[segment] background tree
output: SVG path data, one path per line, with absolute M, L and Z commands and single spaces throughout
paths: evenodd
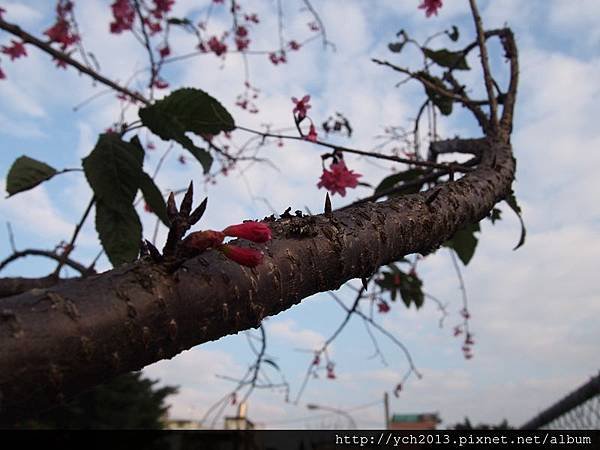
M 22 422 L 16 425 L 20 428 L 60 429 L 154 429 L 163 428 L 168 408 L 165 401 L 168 396 L 176 393 L 178 389 L 171 387 L 155 388 L 156 382 L 142 377 L 140 373 L 129 373 L 118 377 L 105 384 L 90 389 L 64 405 L 50 410 L 31 420 Z

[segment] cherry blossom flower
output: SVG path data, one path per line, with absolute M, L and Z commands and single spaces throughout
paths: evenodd
M 437 15 L 438 13 L 438 8 L 439 10 L 442 6 L 442 0 L 423 0 L 423 4 L 419 5 L 419 9 L 425 9 L 426 17 L 429 17 L 434 14 Z
M 250 248 L 246 248 L 238 247 L 233 245 L 225 244 L 219 248 L 222 253 L 228 258 L 236 262 L 241 265 L 249 267 L 255 267 L 261 263 L 263 259 L 264 255 L 261 251 Z
M 164 80 L 160 78 L 156 78 L 154 81 L 153 86 L 158 89 L 165 89 L 169 87 L 169 83 Z
M 300 49 L 301 48 L 301 44 L 294 40 L 293 40 L 289 42 L 288 45 L 290 49 L 296 51 Z
M 390 311 L 390 307 L 387 302 L 383 301 L 379 301 L 381 302 L 377 303 L 378 311 L 380 313 L 386 313 Z
M 298 122 L 306 117 L 308 109 L 312 108 L 309 103 L 310 99 L 310 95 L 306 95 L 301 99 L 299 100 L 295 97 L 290 98 L 295 105 L 293 109 L 293 113 L 297 115 Z
M 212 36 L 207 42 L 207 43 L 209 50 L 213 52 L 216 56 L 220 56 L 226 53 L 227 51 L 227 45 L 216 37 L 217 36 Z
M 165 58 L 169 56 L 171 53 L 171 51 L 169 45 L 165 45 L 159 48 L 159 54 L 161 58 Z
M 28 56 L 23 42 L 18 42 L 14 40 L 11 40 L 12 45 L 10 47 L 2 46 L 0 52 L 8 55 L 11 59 L 11 61 L 19 58 L 23 56 Z
M 59 18 L 55 24 L 51 27 L 47 29 L 44 33 L 51 41 L 61 44 L 63 51 L 70 46 L 74 44 L 79 40 L 79 36 L 71 32 L 70 25 L 68 21 L 63 18 Z
M 308 135 L 305 136 L 305 139 L 312 142 L 316 142 L 317 140 L 317 133 L 315 128 L 312 122 L 309 128 L 309 132 Z
M 224 235 L 228 236 L 241 238 L 258 243 L 263 243 L 272 239 L 271 230 L 267 224 L 260 222 L 247 221 L 241 224 L 231 225 L 226 228 L 222 231 Z
M 118 34 L 124 31 L 132 29 L 135 16 L 135 10 L 129 0 L 117 0 L 111 5 L 114 21 L 110 25 L 110 33 Z
M 155 6 L 152 12 L 155 18 L 160 19 L 167 13 L 171 10 L 172 6 L 175 2 L 175 0 L 152 0 Z
M 343 160 L 341 161 L 332 163 L 330 167 L 331 170 L 324 169 L 317 187 L 320 188 L 324 187 L 334 195 L 335 193 L 339 193 L 342 197 L 346 195 L 346 188 L 355 188 L 358 184 L 358 178 L 363 175 L 355 173 L 351 170 L 348 170 Z

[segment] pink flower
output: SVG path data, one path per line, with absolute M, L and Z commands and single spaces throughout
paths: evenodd
M 117 0 L 111 5 L 114 21 L 110 25 L 110 33 L 118 34 L 124 31 L 132 29 L 135 16 L 135 10 L 129 0 Z
M 439 10 L 442 6 L 442 0 L 423 0 L 423 4 L 419 5 L 419 9 L 425 9 L 426 17 L 429 17 L 434 14 L 437 15 L 438 13 L 438 8 Z
M 315 128 L 313 124 L 311 122 L 308 135 L 306 135 L 305 139 L 312 142 L 316 142 L 317 140 L 317 133 Z
M 23 56 L 28 56 L 23 42 L 18 42 L 14 40 L 11 40 L 12 45 L 9 47 L 3 45 L 0 52 L 10 56 L 11 60 L 17 59 Z
M 155 7 L 151 14 L 153 14 L 155 18 L 160 19 L 162 18 L 164 14 L 168 13 L 171 9 L 172 6 L 175 2 L 175 0 L 153 0 Z
M 209 39 L 207 43 L 208 47 L 216 56 L 220 56 L 226 53 L 227 51 L 227 45 L 223 42 L 219 40 L 216 36 L 214 36 Z
M 312 107 L 309 104 L 310 99 L 310 95 L 305 95 L 302 99 L 298 100 L 297 98 L 293 97 L 291 99 L 295 105 L 292 113 L 299 115 L 297 117 L 299 121 L 305 118 L 307 114 L 307 111 Z
M 164 80 L 160 78 L 156 78 L 154 81 L 153 86 L 158 89 L 165 89 L 169 87 L 169 83 Z
M 223 230 L 223 234 L 227 236 L 236 237 L 259 243 L 264 243 L 272 239 L 271 230 L 268 225 L 262 222 L 257 222 L 250 221 L 240 224 L 229 226 Z
M 159 54 L 161 58 L 165 58 L 169 56 L 171 52 L 170 49 L 171 48 L 167 45 L 162 46 L 164 47 L 159 48 Z
M 293 40 L 289 42 L 288 45 L 290 49 L 296 51 L 300 49 L 301 48 L 301 44 L 294 40 Z
M 250 248 L 244 248 L 226 244 L 220 247 L 220 249 L 225 256 L 241 265 L 249 267 L 255 267 L 261 263 L 264 255 L 261 251 Z
M 362 176 L 361 174 L 355 174 L 352 170 L 348 170 L 343 160 L 338 162 L 331 163 L 330 170 L 324 169 L 320 180 L 316 187 L 320 188 L 324 187 L 333 194 L 338 193 L 342 196 L 346 196 L 346 188 L 355 188 L 358 184 L 358 178 Z
M 77 34 L 73 34 L 70 29 L 70 25 L 64 18 L 59 18 L 55 24 L 51 27 L 47 29 L 44 33 L 50 40 L 50 41 L 58 43 L 62 45 L 63 50 L 70 46 L 74 44 L 79 40 L 79 36 Z
M 378 311 L 380 313 L 386 313 L 390 311 L 390 307 L 387 302 L 383 301 L 379 301 L 381 302 L 377 303 Z

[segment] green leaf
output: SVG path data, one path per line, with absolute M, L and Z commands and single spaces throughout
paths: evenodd
M 58 172 L 54 168 L 44 163 L 25 156 L 21 156 L 14 162 L 9 170 L 6 181 L 6 190 L 9 196 L 31 189 L 41 183 L 53 177 Z
M 515 250 L 522 246 L 525 242 L 526 234 L 526 230 L 521 214 L 521 209 L 517 202 L 514 192 L 511 189 L 511 193 L 507 196 L 505 200 L 512 210 L 516 213 L 521 225 L 521 233 L 519 241 L 513 250 Z
M 160 191 L 150 176 L 143 171 L 140 181 L 140 188 L 146 203 L 154 214 L 156 214 L 163 224 L 168 227 L 171 225 L 167 215 L 166 203 Z
M 401 270 L 394 264 L 389 264 L 391 272 L 382 272 L 382 277 L 374 281 L 384 290 L 389 292 L 392 301 L 396 300 L 398 293 L 400 294 L 403 301 L 407 308 L 414 302 L 417 309 L 421 307 L 424 301 L 424 295 L 422 291 L 422 282 L 416 274 L 406 273 Z
M 117 267 L 124 263 L 133 261 L 137 258 L 139 251 L 139 247 L 142 236 L 142 228 L 140 220 L 137 213 L 132 205 L 127 209 L 115 209 L 99 199 L 96 201 L 96 228 L 103 248 L 113 266 Z
M 392 188 L 398 184 L 402 182 L 407 182 L 415 179 L 422 175 L 423 171 L 420 169 L 408 169 L 408 170 L 401 172 L 393 174 L 383 179 L 375 189 L 375 194 L 385 191 Z M 402 193 L 414 193 L 420 191 L 420 186 L 416 185 L 405 188 L 407 189 L 402 191 Z
M 423 48 L 423 53 L 437 64 L 440 66 L 452 69 L 461 70 L 471 70 L 467 63 L 463 52 L 453 52 L 446 49 L 432 50 L 427 48 Z
M 447 31 L 445 32 L 452 41 L 456 42 L 459 38 L 459 31 L 457 27 L 453 25 L 452 27 L 452 31 Z
M 390 51 L 396 53 L 400 53 L 402 50 L 405 44 L 405 42 L 395 42 L 387 44 Z
M 478 241 L 477 237 L 473 234 L 480 231 L 480 225 L 477 223 L 466 226 L 466 227 L 457 231 L 452 238 L 444 243 L 444 245 L 453 249 L 465 266 L 468 265 L 474 254 Z
M 234 120 L 227 110 L 214 98 L 202 90 L 193 88 L 184 88 L 175 91 L 166 97 L 145 108 L 140 109 L 139 114 L 143 124 L 154 133 L 164 140 L 174 140 L 191 152 L 202 165 L 206 174 L 210 168 L 212 158 L 207 151 L 194 145 L 191 139 L 184 134 L 190 132 L 200 135 L 215 135 L 223 131 L 232 131 L 235 127 Z
M 426 93 L 428 97 L 438 108 L 442 114 L 447 116 L 451 114 L 453 109 L 453 102 L 452 98 L 445 96 L 440 94 L 434 90 L 426 86 L 424 86 Z M 421 71 L 416 74 L 424 79 L 435 85 L 439 87 L 448 90 L 440 78 L 432 76 L 424 71 Z
M 140 185 L 144 152 L 134 141 L 130 143 L 122 140 L 118 134 L 114 133 L 101 134 L 94 149 L 83 161 L 83 166 L 86 177 L 95 194 L 96 198 L 107 206 L 115 210 L 126 211 L 132 207 L 133 201 Z
M 403 301 L 407 308 L 412 304 L 413 302 L 418 310 L 423 304 L 424 300 L 424 295 L 422 291 L 422 281 L 415 275 L 408 274 L 404 274 L 401 278 L 400 289 L 400 293 Z

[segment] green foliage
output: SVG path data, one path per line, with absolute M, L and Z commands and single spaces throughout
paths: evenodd
M 522 246 L 525 242 L 526 234 L 526 230 L 521 214 L 521 209 L 517 202 L 514 192 L 512 190 L 505 200 L 512 210 L 516 213 L 521 225 L 521 233 L 519 241 L 513 250 L 515 250 Z
M 31 189 L 41 183 L 53 177 L 57 172 L 54 168 L 44 163 L 25 156 L 20 156 L 13 164 L 9 170 L 6 181 L 6 190 L 9 196 Z
M 446 49 L 432 50 L 427 48 L 423 48 L 423 54 L 430 59 L 440 66 L 445 67 L 450 69 L 463 70 L 471 70 L 467 63 L 463 52 L 453 52 Z
M 424 174 L 423 169 L 409 169 L 405 171 L 393 174 L 383 179 L 375 189 L 375 194 L 383 192 L 394 187 L 400 183 L 405 183 L 416 179 Z M 419 192 L 421 185 L 416 185 L 412 186 L 409 186 L 397 192 L 406 194 Z
M 382 272 L 382 278 L 374 281 L 384 290 L 389 292 L 392 301 L 395 301 L 399 293 L 407 309 L 413 302 L 418 310 L 423 305 L 424 299 L 424 295 L 422 291 L 422 282 L 415 273 L 406 273 L 401 270 L 394 264 L 387 265 L 392 270 Z
M 159 388 L 155 388 L 156 381 L 143 378 L 141 373 L 133 373 L 123 375 L 103 385 L 97 386 L 64 405 L 45 412 L 35 419 L 22 422 L 16 427 L 21 428 L 56 429 L 159 429 L 163 427 L 161 420 L 169 408 L 165 404 L 166 397 L 176 393 L 177 389 L 170 386 Z
M 140 189 L 143 195 L 145 201 L 149 207 L 159 218 L 165 226 L 170 227 L 170 222 L 167 215 L 166 203 L 160 191 L 150 176 L 143 171 L 140 181 Z
M 115 133 L 101 134 L 95 147 L 89 155 L 83 159 L 83 167 L 85 175 L 94 192 L 97 200 L 103 202 L 112 209 L 126 212 L 130 209 L 140 185 L 144 155 L 143 149 L 133 143 L 123 141 L 119 135 Z
M 190 132 L 200 135 L 215 135 L 223 131 L 232 131 L 235 127 L 234 120 L 227 110 L 214 98 L 202 90 L 193 88 L 185 88 L 174 91 L 164 98 L 147 107 L 140 109 L 139 114 L 143 124 L 154 133 L 164 140 L 174 140 L 190 151 L 193 155 L 202 165 L 205 173 L 210 169 L 212 158 L 206 150 L 195 146 L 193 142 L 185 133 Z
M 139 248 L 142 237 L 142 226 L 138 215 L 135 209 L 131 204 L 127 210 L 119 210 L 113 209 L 110 205 L 99 200 L 96 204 L 96 227 L 102 246 L 108 257 L 111 263 L 115 267 L 120 266 L 121 264 L 134 261 L 137 257 L 139 253 Z
M 142 183 L 143 172 L 142 167 L 144 152 L 136 137 L 130 142 L 123 141 L 119 135 L 114 133 L 101 134 L 94 149 L 83 161 L 84 173 L 94 192 L 96 200 L 96 229 L 103 247 L 111 263 L 115 266 L 132 261 L 137 257 L 142 234 L 141 222 L 133 205 L 134 198 Z
M 478 223 L 468 225 L 464 228 L 457 231 L 452 238 L 444 243 L 444 245 L 454 250 L 457 255 L 464 265 L 468 265 L 474 254 L 478 241 L 478 240 L 474 233 L 480 231 L 480 227 Z
M 443 115 L 451 115 L 453 107 L 453 99 L 443 95 L 428 87 L 425 87 L 425 90 L 428 97 L 438 108 Z M 435 85 L 443 89 L 447 89 L 446 88 L 443 82 L 440 78 L 433 76 L 423 71 L 419 71 L 417 75 Z

